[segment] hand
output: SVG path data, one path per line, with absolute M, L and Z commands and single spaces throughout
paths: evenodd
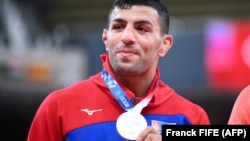
M 155 129 L 151 126 L 150 126 L 146 128 L 137 136 L 137 137 L 136 141 L 162 141 L 162 137 L 160 133 Z

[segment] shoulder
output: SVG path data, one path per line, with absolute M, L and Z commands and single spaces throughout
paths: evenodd
M 249 104 L 250 106 L 250 85 L 249 85 L 245 87 L 239 94 L 236 99 L 235 104 L 234 102 L 234 107 L 240 108 L 240 109 L 244 107 L 246 108 L 249 107 L 250 109 Z
M 243 89 L 242 90 L 238 95 L 235 101 L 234 106 L 236 108 L 242 109 L 244 107 L 248 107 L 250 104 L 250 85 L 247 86 Z
M 160 93 L 161 93 L 160 99 L 162 99 L 162 104 L 166 106 L 164 107 L 168 107 L 168 112 L 170 112 L 172 114 L 182 114 L 186 116 L 193 124 L 209 124 L 210 121 L 206 112 L 205 109 L 196 103 L 185 97 L 176 92 L 174 89 L 163 83 L 161 83 Z
M 160 84 L 160 88 L 159 92 L 162 98 L 164 97 L 165 98 L 168 100 L 168 103 L 171 103 L 176 106 L 181 108 L 185 108 L 185 110 L 187 106 L 189 107 L 193 107 L 189 110 L 195 109 L 193 110 L 202 109 L 202 107 L 192 101 L 183 95 L 182 95 L 177 92 L 172 88 L 166 84 L 162 82 Z
M 237 100 L 240 99 L 238 100 L 248 101 L 250 104 L 250 85 L 249 85 L 245 87 L 240 93 L 237 98 Z
M 250 84 L 243 89 L 242 90 L 237 97 L 233 106 L 229 119 L 228 123 L 231 124 L 249 124 L 250 122 Z

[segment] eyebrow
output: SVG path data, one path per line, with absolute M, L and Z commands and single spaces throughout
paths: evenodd
M 134 22 L 137 24 L 148 24 L 152 26 L 154 25 L 149 21 L 147 20 L 141 20 Z M 120 18 L 115 18 L 117 19 L 113 19 L 112 22 L 127 22 L 125 20 Z
M 117 19 L 114 19 L 110 22 L 126 22 L 126 21 L 120 18 L 115 18 Z

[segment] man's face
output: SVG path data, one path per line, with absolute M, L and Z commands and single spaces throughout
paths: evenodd
M 168 35 L 161 35 L 161 30 L 159 20 L 159 16 L 156 10 L 150 7 L 146 6 L 132 6 L 131 9 L 120 9 L 116 7 L 113 11 L 110 16 L 110 23 L 108 29 L 103 31 L 103 41 L 105 45 L 108 52 L 110 62 L 113 70 L 117 73 L 123 75 L 127 75 L 131 76 L 141 74 L 151 70 L 155 70 L 159 57 L 160 56 L 164 56 L 169 47 L 166 46 L 166 43 L 171 44 L 172 40 L 169 42 L 166 41 Z

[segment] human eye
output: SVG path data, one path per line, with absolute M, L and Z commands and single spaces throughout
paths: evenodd
M 148 32 L 147 28 L 142 27 L 138 27 L 137 30 L 141 32 Z
M 137 26 L 136 29 L 138 31 L 141 33 L 144 33 L 149 32 L 149 28 L 145 26 Z
M 146 21 L 142 21 L 138 22 L 135 26 L 136 30 L 141 33 L 145 33 L 153 31 L 152 30 L 152 24 L 150 22 Z
M 125 27 L 120 24 L 114 24 L 112 27 L 113 30 L 119 31 L 123 29 L 125 29 L 123 28 Z

